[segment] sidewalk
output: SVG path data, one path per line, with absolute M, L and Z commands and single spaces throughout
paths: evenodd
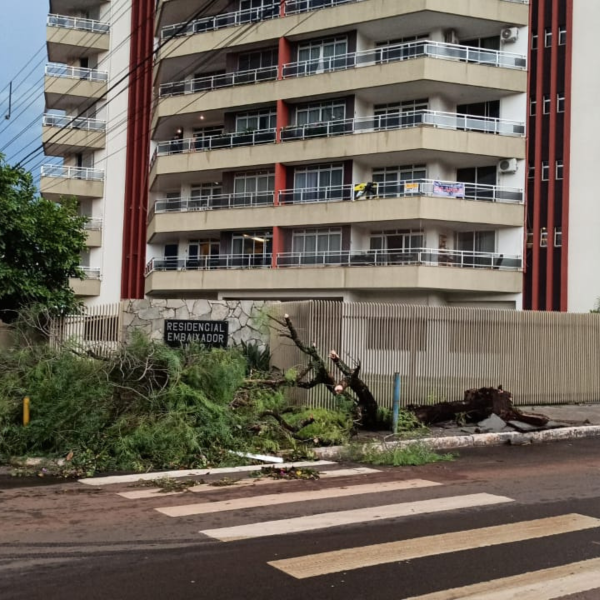
M 594 437 L 600 437 L 600 404 L 580 405 L 572 405 L 522 406 L 516 407 L 523 412 L 543 414 L 551 420 L 553 428 L 542 429 L 525 433 L 517 431 L 510 427 L 494 432 L 481 432 L 475 423 L 463 427 L 453 423 L 429 427 L 429 431 L 425 437 L 421 435 L 410 438 L 405 437 L 401 440 L 396 440 L 390 435 L 384 439 L 380 436 L 371 440 L 362 438 L 365 443 L 381 442 L 386 447 L 405 447 L 412 444 L 423 444 L 433 449 L 442 450 L 475 447 L 493 446 L 507 444 L 518 445 Z M 337 459 L 344 450 L 343 446 L 324 448 L 318 448 L 314 451 L 320 459 Z

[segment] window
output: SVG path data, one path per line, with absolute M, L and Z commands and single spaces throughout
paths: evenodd
M 528 179 L 534 179 L 535 177 L 535 166 L 533 165 L 529 165 L 528 170 Z
M 239 16 L 240 23 L 254 22 L 274 17 L 278 15 L 280 10 L 279 2 L 275 0 L 241 0 L 239 5 L 241 13 Z
M 468 252 L 479 252 L 491 253 L 495 252 L 496 246 L 496 235 L 495 231 L 476 231 L 472 232 L 461 232 L 456 235 L 456 246 L 457 250 Z
M 277 117 L 276 110 L 270 109 L 265 109 L 263 110 L 239 114 L 236 117 L 236 132 L 248 132 L 272 129 L 276 128 Z
M 384 231 L 376 231 L 371 233 L 370 244 L 370 250 L 374 251 L 399 250 L 416 250 L 424 248 L 424 235 L 423 231 L 417 230 L 388 230 Z
M 268 265 L 268 256 L 272 251 L 272 233 L 264 231 L 256 231 L 240 234 L 234 234 L 232 237 L 232 254 L 237 255 L 253 255 L 265 260 L 257 262 L 252 262 L 253 265 L 261 264 Z
M 547 230 L 545 227 L 541 229 L 540 236 L 540 247 L 545 249 L 548 245 L 548 235 Z
M 532 248 L 534 243 L 534 235 L 532 231 L 528 231 L 527 233 L 526 240 L 526 247 L 528 248 Z
M 559 92 L 557 95 L 557 112 L 560 113 L 564 113 L 565 111 L 565 96 L 564 92 Z
M 562 180 L 563 178 L 564 168 L 564 164 L 563 160 L 557 160 L 556 163 L 556 180 Z
M 273 172 L 263 171 L 265 172 L 259 172 L 239 173 L 235 175 L 234 182 L 234 196 L 231 203 L 236 206 L 247 206 L 259 204 L 272 204 L 274 195 L 274 186 L 275 178 Z
M 553 46 L 552 45 L 552 30 L 551 28 L 547 28 L 545 29 L 544 38 L 544 43 L 546 48 Z
M 260 51 L 246 53 L 239 56 L 238 61 L 238 68 L 240 71 L 244 71 L 276 66 L 278 65 L 278 49 L 269 49 Z
M 301 106 L 296 109 L 296 125 L 300 126 L 311 123 L 330 122 L 328 121 L 344 120 L 346 116 L 346 105 L 345 101 L 328 101 L 330 102 L 314 103 Z
M 566 26 L 563 25 L 559 27 L 559 45 L 562 46 L 566 45 L 567 41 L 567 30 Z
M 429 107 L 429 102 L 427 98 L 388 104 L 374 105 L 375 127 L 379 129 L 385 129 L 416 126 L 422 123 L 423 119 L 422 111 L 426 111 Z
M 557 247 L 562 247 L 562 227 L 556 227 L 554 233 L 554 246 Z
M 551 110 L 551 100 L 550 96 L 544 94 L 543 99 L 543 114 L 548 115 L 546 114 L 550 114 Z
M 530 116 L 535 116 L 536 114 L 537 101 L 535 99 L 531 99 L 530 102 Z
M 413 100 L 395 103 L 378 105 L 374 105 L 374 113 L 376 116 L 385 115 L 395 115 L 410 112 L 425 110 L 429 109 L 429 103 L 428 99 L 416 99 L 418 100 Z
M 538 35 L 537 33 L 533 33 L 531 37 L 531 48 L 532 50 L 536 50 L 538 47 Z
M 220 207 L 219 203 L 214 201 L 218 197 L 222 195 L 222 187 L 220 183 L 204 183 L 206 184 L 192 185 L 191 187 L 190 200 L 189 206 L 191 210 L 200 210 L 208 208 Z
M 219 126 L 215 127 L 210 127 L 194 129 L 193 133 L 194 145 L 195 150 L 209 149 L 211 147 L 212 139 L 213 138 L 223 135 L 223 128 Z
M 373 182 L 377 183 L 377 195 L 381 197 L 396 197 L 420 192 L 419 180 L 425 179 L 427 174 L 426 165 L 405 165 L 407 166 L 389 167 L 374 169 L 372 178 Z M 416 185 L 406 185 L 408 182 L 416 182 Z
M 219 256 L 220 246 L 219 241 L 207 239 L 205 240 L 195 240 L 189 241 L 188 248 L 188 262 L 196 261 L 200 262 L 202 257 Z
M 542 161 L 542 181 L 548 181 L 550 177 L 550 166 L 548 161 Z
M 336 57 L 345 56 L 348 52 L 348 39 L 344 37 L 332 38 L 300 44 L 298 48 L 298 55 L 297 62 L 304 63 L 302 71 L 308 73 L 314 73 L 331 69 L 337 66 L 345 66 L 345 60 Z
M 429 34 L 414 36 L 381 42 L 376 43 L 377 57 L 377 62 L 387 62 L 391 60 L 404 60 L 420 56 L 424 53 L 425 47 L 425 43 L 429 38 Z
M 343 192 L 344 168 L 343 164 L 329 164 L 303 168 L 296 168 L 294 176 L 294 193 L 293 198 L 294 202 L 307 202 L 328 199 L 343 198 Z
M 294 253 L 310 254 L 321 253 L 340 252 L 342 248 L 342 231 L 339 229 L 316 229 L 298 230 L 293 232 L 292 248 Z

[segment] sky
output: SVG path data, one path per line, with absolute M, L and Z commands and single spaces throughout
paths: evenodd
M 0 0 L 2 7 L 2 17 L 0 24 L 0 152 L 4 154 L 9 163 L 16 163 L 41 143 L 42 116 L 44 111 L 43 76 L 47 57 L 45 45 L 46 33 L 46 21 L 49 10 L 49 0 Z M 13 79 L 13 99 L 12 116 L 9 121 L 5 120 L 8 107 L 8 84 Z M 38 158 L 26 166 L 35 167 L 42 158 Z M 6 147 L 15 136 L 20 136 L 10 146 Z M 22 131 L 31 125 L 27 131 Z

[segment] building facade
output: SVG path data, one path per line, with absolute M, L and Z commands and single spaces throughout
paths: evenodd
M 594 54 L 596 26 L 600 18 L 600 5 L 592 0 L 534 0 L 532 4 L 530 51 L 529 165 L 528 188 L 526 270 L 524 294 L 524 307 L 535 310 L 585 312 L 593 309 L 600 295 L 600 279 L 595 258 L 600 256 L 600 209 L 594 195 L 594 173 L 600 157 L 600 118 L 595 106 L 596 90 L 600 89 L 600 74 L 590 63 Z
M 46 113 L 43 122 L 42 140 L 46 156 L 59 158 L 63 161 L 44 164 L 41 168 L 40 191 L 46 198 L 58 200 L 63 196 L 78 197 L 81 215 L 89 216 L 87 250 L 81 257 L 81 265 L 87 276 L 84 281 L 72 280 L 73 289 L 89 304 L 111 303 L 143 292 L 143 266 L 145 258 L 144 226 L 147 202 L 147 183 L 149 144 L 148 128 L 151 92 L 154 6 L 144 0 L 51 0 L 47 26 L 48 63 L 45 74 Z
M 152 80 L 148 73 L 117 98 L 128 109 L 125 128 L 114 130 L 128 149 L 111 163 L 110 136 L 121 111 L 111 101 L 113 73 L 109 73 L 106 115 L 101 102 L 89 117 L 108 121 L 106 134 L 86 131 L 85 138 L 101 137 L 106 147 L 91 148 L 95 160 L 105 160 L 104 182 L 62 177 L 67 183 L 99 188 L 91 199 L 92 215 L 105 218 L 101 247 L 90 250 L 89 265 L 101 260 L 100 300 L 105 301 L 118 289 L 122 297 L 163 297 L 237 299 L 332 299 L 460 306 L 522 307 L 526 161 L 527 67 L 529 4 L 520 0 L 413 0 L 157 0 L 154 27 L 156 53 Z M 117 70 L 138 64 L 148 52 L 148 34 L 137 1 L 53 0 L 59 13 L 97 4 L 99 21 L 113 20 L 107 43 Z M 133 43 L 116 35 L 115 16 L 120 4 L 130 5 L 129 35 L 144 29 L 143 39 Z M 98 163 L 78 165 L 78 154 L 54 141 L 46 146 L 65 157 L 65 167 L 94 168 Z M 70 65 L 70 55 L 55 55 L 50 60 Z M 110 203 L 114 212 L 100 214 Z M 147 155 L 145 131 L 151 137 Z

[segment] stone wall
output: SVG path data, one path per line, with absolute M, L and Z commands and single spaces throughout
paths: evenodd
M 141 331 L 154 340 L 163 340 L 165 319 L 227 320 L 229 324 L 230 346 L 243 342 L 264 345 L 269 343 L 269 331 L 265 321 L 265 315 L 269 303 L 258 301 L 175 300 L 167 299 L 146 299 L 123 302 L 123 320 L 124 340 L 129 339 L 134 331 Z

